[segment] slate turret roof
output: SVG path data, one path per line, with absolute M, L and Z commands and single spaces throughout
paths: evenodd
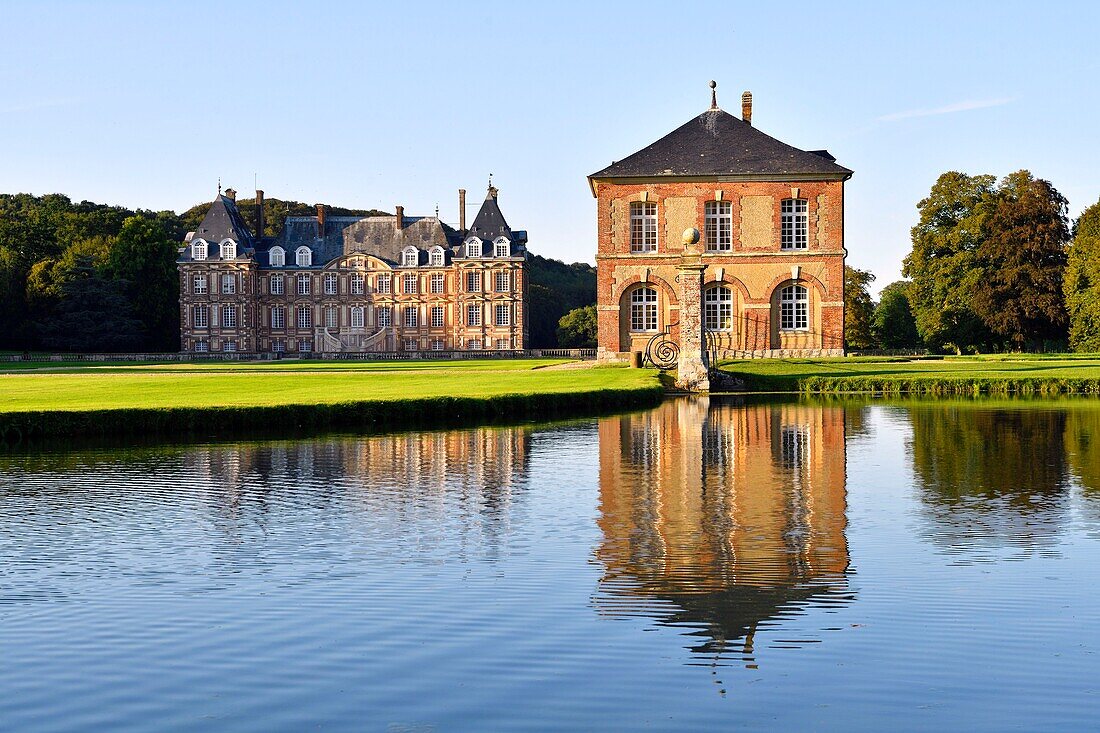
M 497 202 L 497 189 L 490 185 L 485 199 L 468 232 L 468 236 L 476 236 L 484 241 L 491 242 L 502 236 L 510 240 L 513 239 L 512 232 L 505 219 Z
M 210 207 L 194 235 L 212 243 L 216 244 L 228 238 L 233 239 L 240 248 L 251 248 L 254 244 L 254 238 L 238 209 L 234 200 L 220 193 Z

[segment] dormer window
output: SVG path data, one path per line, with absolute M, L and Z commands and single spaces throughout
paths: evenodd
M 511 252 L 510 242 L 506 238 L 502 237 L 494 241 L 494 253 L 495 257 L 506 257 L 510 256 Z
M 224 260 L 235 259 L 237 256 L 237 245 L 232 239 L 225 239 L 220 244 L 220 257 Z
M 269 252 L 269 262 L 271 266 L 280 267 L 285 266 L 285 252 L 280 246 L 274 246 Z
M 208 245 L 205 240 L 199 239 L 192 243 L 191 247 L 192 251 L 192 259 L 198 261 L 206 260 L 208 257 Z
M 445 263 L 445 257 L 443 249 L 439 246 L 431 248 L 429 255 L 429 262 L 431 266 L 443 266 Z
M 481 257 L 483 253 L 483 245 L 481 240 L 475 237 L 467 241 L 465 247 L 465 251 L 466 257 L 472 258 L 475 257 Z
M 296 264 L 300 267 L 309 267 L 312 263 L 312 254 L 310 249 L 305 246 L 301 246 L 296 251 Z
M 414 247 L 406 247 L 402 253 L 402 266 L 409 267 L 416 267 L 418 264 L 418 250 Z

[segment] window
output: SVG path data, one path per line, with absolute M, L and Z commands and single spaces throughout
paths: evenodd
M 208 283 L 205 275 L 199 275 L 193 277 L 193 285 L 192 292 L 195 294 L 206 294 Z
M 271 329 L 284 329 L 286 324 L 286 306 L 278 305 L 272 307 L 270 313 Z
M 274 246 L 269 251 L 269 265 L 280 267 L 285 266 L 285 252 L 280 246 Z
M 387 274 L 385 275 L 378 275 L 376 282 L 376 289 L 378 293 L 387 294 L 391 292 L 391 276 Z
M 236 294 L 236 276 L 233 274 L 223 274 L 221 277 L 221 287 L 220 292 L 224 294 Z
M 237 256 L 237 245 L 232 239 L 225 239 L 220 244 L 220 258 L 224 260 L 229 259 L 235 259 Z
M 445 310 L 443 306 L 431 306 L 431 326 L 435 328 L 443 327 L 445 324 Z
M 781 455 L 783 467 L 790 469 L 797 468 L 807 463 L 809 452 L 809 426 L 795 426 L 783 425 L 781 429 Z
M 444 350 L 445 344 L 444 340 L 439 338 L 431 340 L 431 350 L 436 351 L 440 351 Z
M 781 289 L 780 308 L 780 329 L 785 330 L 808 330 L 808 291 L 806 287 L 799 285 L 789 285 Z
M 297 295 L 306 295 L 310 294 L 311 288 L 311 277 L 307 274 L 299 274 L 297 277 Z
M 224 328 L 236 328 L 237 324 L 237 310 L 235 306 L 231 305 L 223 305 L 221 312 L 221 326 Z
M 350 313 L 351 328 L 364 328 L 364 308 L 361 306 L 352 306 Z
M 480 239 L 474 238 L 466 242 L 466 257 L 482 257 L 482 243 Z
M 419 351 L 419 344 L 417 339 L 404 339 L 404 351 Z
M 705 204 L 705 239 L 707 249 L 713 251 L 729 251 L 732 247 L 732 207 L 729 201 L 710 201 Z
M 312 327 L 312 311 L 310 306 L 306 305 L 301 305 L 296 307 L 296 323 L 298 329 L 308 329 Z
M 494 255 L 497 257 L 509 257 L 511 253 L 511 249 L 509 241 L 503 237 L 495 241 L 494 246 Z
M 271 295 L 282 295 L 285 291 L 285 279 L 283 275 L 271 275 L 269 282 L 269 290 Z
M 404 274 L 402 288 L 404 293 L 410 294 L 418 292 L 418 278 L 416 274 Z
M 377 310 L 378 324 L 379 328 L 387 328 L 392 326 L 392 310 L 391 306 L 380 306 Z
M 429 255 L 429 264 L 432 266 L 444 266 L 445 262 L 445 257 L 443 249 L 439 247 L 431 248 Z
M 281 339 L 277 339 L 272 341 L 272 352 L 282 353 L 286 351 L 286 345 L 285 340 Z
M 732 330 L 732 317 L 733 295 L 730 288 L 718 285 L 708 288 L 704 293 L 704 327 L 709 331 Z
M 416 328 L 418 325 L 418 308 L 415 306 L 408 306 L 404 308 L 404 324 L 406 328 Z
M 480 305 L 469 305 L 467 308 L 467 317 L 466 322 L 468 326 L 480 326 L 482 321 L 482 311 Z
M 410 267 L 414 267 L 418 265 L 418 250 L 413 247 L 409 247 L 402 251 L 402 266 Z
M 511 340 L 502 338 L 500 339 L 496 339 L 496 344 L 495 348 L 498 350 L 511 350 Z
M 192 320 L 192 324 L 194 328 L 204 329 L 207 328 L 209 323 L 208 318 L 209 314 L 208 307 L 204 305 L 193 305 Z
M 305 246 L 301 246 L 296 251 L 296 264 L 300 267 L 308 267 L 312 265 L 312 254 L 310 249 Z
M 472 338 L 467 340 L 466 345 L 467 350 L 483 350 L 483 343 L 482 339 L 476 338 Z
M 298 351 L 302 353 L 307 353 L 312 352 L 312 339 L 299 339 L 298 344 Z
M 194 343 L 194 352 L 204 353 L 209 351 L 209 342 L 205 340 L 199 340 Z
M 496 304 L 494 310 L 494 321 L 496 326 L 506 326 L 511 325 L 511 311 L 510 304 L 503 303 L 501 304 Z
M 631 237 L 631 252 L 654 252 L 657 248 L 657 210 L 656 203 L 650 202 L 631 202 L 630 207 Z
M 353 273 L 350 277 L 350 292 L 354 295 L 362 295 L 364 291 L 364 276 L 359 273 Z
M 808 240 L 808 211 L 806 199 L 784 199 L 781 203 L 781 249 L 806 249 Z
M 336 295 L 338 292 L 338 276 L 333 273 L 327 273 L 324 277 L 323 286 L 325 295 Z
M 634 290 L 631 294 L 631 331 L 640 332 L 656 331 L 658 326 L 657 307 L 657 294 L 655 289 L 648 287 L 642 287 Z
M 430 292 L 436 294 L 444 292 L 444 274 L 440 273 L 431 274 L 430 283 Z
M 208 244 L 203 240 L 200 239 L 193 243 L 191 247 L 192 255 L 192 259 L 197 261 L 206 260 L 208 257 Z
M 234 340 L 227 340 L 223 342 L 222 347 L 223 352 L 237 352 L 237 342 Z
M 481 290 L 482 277 L 480 271 L 471 271 L 467 273 L 466 282 L 467 288 L 467 292 L 480 292 Z
M 494 283 L 496 292 L 510 292 L 511 288 L 511 273 L 507 271 L 499 271 L 495 273 Z
M 334 306 L 326 306 L 324 310 L 324 323 L 326 328 L 334 328 L 338 327 L 338 309 Z

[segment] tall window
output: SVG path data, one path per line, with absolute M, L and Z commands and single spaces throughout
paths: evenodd
M 418 265 L 418 252 L 415 248 L 409 247 L 404 250 L 402 254 L 402 265 L 408 267 L 414 267 Z
M 334 328 L 338 327 L 338 309 L 334 306 L 326 306 L 324 310 L 324 320 L 326 328 Z
M 271 275 L 269 282 L 269 290 L 271 295 L 282 295 L 285 291 L 285 279 L 283 275 Z
M 418 308 L 415 306 L 406 306 L 404 309 L 404 324 L 406 328 L 416 328 L 418 325 Z
M 338 292 L 338 278 L 337 274 L 331 273 L 326 273 L 323 280 L 324 292 L 325 295 L 336 295 Z
M 204 305 L 194 305 L 193 310 L 192 319 L 194 328 L 201 329 L 208 328 L 209 321 L 208 320 L 208 307 Z
M 193 277 L 193 288 L 192 292 L 195 294 L 206 294 L 208 283 L 205 275 L 198 275 Z
M 510 243 L 505 239 L 501 238 L 494 243 L 495 255 L 497 257 L 506 257 L 510 256 Z
M 404 293 L 411 294 L 418 292 L 418 277 L 414 274 L 410 273 L 404 275 L 402 288 Z
M 431 306 L 431 326 L 435 328 L 443 327 L 445 324 L 445 311 L 444 306 Z
M 781 249 L 807 249 L 808 235 L 808 211 L 806 199 L 784 199 L 781 203 Z
M 444 292 L 445 275 L 442 273 L 436 273 L 431 275 L 430 282 L 430 292 L 436 294 Z
M 715 331 L 732 329 L 733 294 L 730 288 L 718 285 L 708 288 L 704 293 L 704 325 L 707 330 Z
M 729 201 L 710 201 L 705 204 L 705 236 L 707 249 L 714 251 L 729 251 L 732 247 L 732 207 Z
M 237 310 L 235 305 L 222 305 L 221 318 L 221 326 L 224 328 L 236 328 L 237 324 Z
M 466 253 L 466 257 L 482 257 L 482 243 L 479 239 L 475 238 L 467 242 L 465 247 Z
M 631 294 L 631 331 L 640 332 L 656 331 L 658 322 L 657 305 L 657 294 L 655 289 L 648 287 L 642 287 L 634 290 Z
M 511 273 L 507 271 L 499 271 L 495 273 L 494 283 L 496 292 L 509 292 L 511 289 Z
M 361 306 L 352 306 L 350 313 L 351 328 L 364 328 L 364 308 Z
M 297 295 L 306 295 L 310 294 L 311 288 L 311 277 L 307 274 L 299 274 L 297 277 Z
M 350 292 L 354 295 L 362 295 L 364 291 L 364 276 L 359 273 L 353 273 L 350 277 Z
M 312 254 L 310 249 L 305 246 L 301 246 L 296 251 L 296 264 L 300 267 L 309 267 L 312 263 Z
M 378 293 L 387 294 L 391 293 L 392 288 L 391 287 L 392 282 L 391 275 L 387 274 L 379 275 L 376 280 L 376 289 Z
M 808 308 L 808 291 L 806 287 L 801 285 L 789 285 L 781 289 L 780 306 L 780 328 L 784 330 L 808 330 L 809 325 Z
M 298 329 L 308 329 L 312 327 L 312 311 L 310 306 L 306 305 L 301 305 L 296 307 L 296 324 Z
M 285 252 L 280 246 L 274 246 L 269 251 L 269 265 L 279 267 L 285 266 Z
M 468 326 L 480 326 L 482 323 L 482 311 L 480 305 L 469 305 L 467 308 L 467 317 L 466 322 Z
M 387 328 L 392 326 L 392 306 L 381 306 L 377 308 L 378 328 Z
M 466 281 L 467 287 L 467 292 L 481 292 L 482 276 L 480 271 L 471 271 L 467 273 Z
M 271 308 L 271 329 L 284 329 L 286 324 L 286 306 L 278 305 Z
M 224 294 L 236 294 L 236 276 L 233 274 L 223 274 L 221 277 L 221 287 L 220 292 Z
M 197 261 L 206 260 L 208 257 L 208 246 L 206 242 L 200 239 L 192 244 L 192 259 Z
M 220 255 L 221 259 L 235 259 L 237 255 L 237 245 L 233 240 L 227 239 L 220 243 Z
M 657 248 L 657 208 L 655 202 L 631 202 L 630 207 L 631 239 L 631 252 L 654 252 Z
M 436 247 L 430 251 L 429 258 L 429 262 L 431 266 L 443 266 L 445 263 L 445 256 L 442 248 Z
M 504 303 L 496 304 L 494 310 L 494 323 L 498 326 L 507 326 L 511 325 L 511 309 L 510 304 Z

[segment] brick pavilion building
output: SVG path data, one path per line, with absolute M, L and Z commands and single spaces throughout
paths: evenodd
M 474 350 L 525 350 L 528 336 L 526 257 L 527 232 L 510 229 L 498 205 L 496 188 L 491 187 L 470 229 L 465 229 L 465 192 L 460 190 L 460 223 L 456 230 L 434 217 L 408 217 L 399 205 L 394 216 L 328 216 L 325 205 L 317 205 L 316 216 L 287 216 L 278 237 L 258 237 L 249 229 L 237 207 L 233 190 L 218 195 L 197 230 L 188 234 L 178 260 L 180 283 L 181 349 L 192 352 L 404 352 Z M 257 229 L 262 232 L 263 191 L 257 191 Z
M 843 354 L 844 182 L 853 174 L 825 150 L 806 151 L 787 145 L 752 126 L 752 94 L 743 94 L 741 119 L 719 109 L 712 90 L 712 105 L 708 110 L 647 147 L 589 176 L 591 190 L 598 202 L 597 298 L 600 360 L 622 360 L 662 339 L 677 347 L 681 385 L 706 389 L 706 369 L 712 359 L 729 357 Z

